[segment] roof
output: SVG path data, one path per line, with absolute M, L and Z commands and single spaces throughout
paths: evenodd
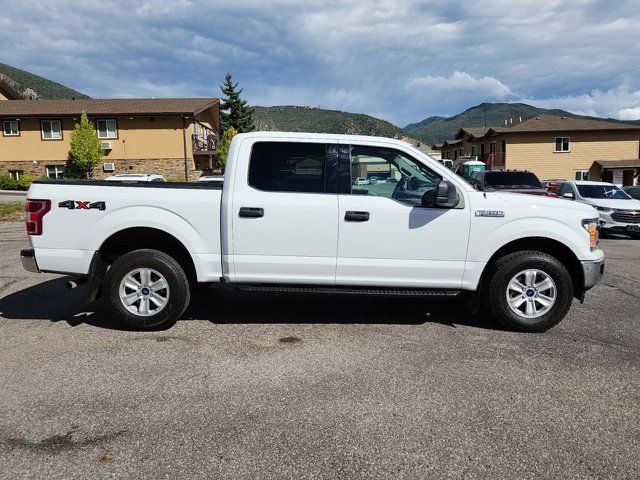
M 523 121 L 501 126 L 492 127 L 488 129 L 487 134 L 494 134 L 526 132 L 576 131 L 613 130 L 640 130 L 640 125 L 592 119 L 550 115 L 545 114 L 529 118 Z
M 17 117 L 30 116 L 61 116 L 80 115 L 83 111 L 89 115 L 156 115 L 179 114 L 197 114 L 220 102 L 218 98 L 148 98 L 146 99 L 69 99 L 47 100 L 13 100 L 0 102 L 0 116 L 13 116 Z
M 461 127 L 454 138 L 460 139 L 466 134 L 473 137 L 480 138 L 489 130 L 484 127 Z
M 608 159 L 610 160 L 598 160 L 593 162 L 598 164 L 604 168 L 623 168 L 636 167 L 640 167 L 640 159 L 634 159 L 614 160 Z
M 463 142 L 463 140 L 461 139 L 452 139 L 450 140 L 445 140 L 443 144 L 443 147 L 454 145 L 457 145 Z
M 21 99 L 22 95 L 11 85 L 3 78 L 0 75 L 0 90 L 8 99 L 14 100 Z

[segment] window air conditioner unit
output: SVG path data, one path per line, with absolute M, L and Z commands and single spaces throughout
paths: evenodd
M 109 141 L 107 142 L 101 142 L 101 147 L 105 150 L 112 150 L 113 146 L 113 142 Z
M 113 163 L 104 163 L 103 167 L 103 171 L 106 172 L 111 172 L 115 171 L 115 164 Z M 105 143 L 107 143 L 106 141 Z M 109 141 L 108 143 L 110 143 Z

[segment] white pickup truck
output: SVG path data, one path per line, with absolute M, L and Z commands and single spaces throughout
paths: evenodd
M 130 326 L 141 329 L 168 328 L 181 316 L 189 304 L 191 289 L 199 283 L 226 282 L 251 291 L 358 293 L 368 295 L 463 296 L 472 312 L 484 304 L 491 315 L 509 328 L 541 332 L 558 323 L 567 313 L 574 297 L 580 300 L 604 273 L 604 254 L 598 247 L 598 214 L 593 207 L 559 199 L 509 193 L 478 192 L 464 180 L 425 153 L 400 140 L 374 137 L 268 132 L 238 134 L 231 143 L 224 182 L 176 183 L 129 183 L 67 180 L 34 182 L 28 192 L 26 220 L 31 248 L 20 252 L 24 267 L 31 272 L 56 272 L 79 276 L 70 285 L 87 282 L 90 300 L 103 293 L 115 315 Z M 354 179 L 376 176 L 386 181 L 360 186 Z

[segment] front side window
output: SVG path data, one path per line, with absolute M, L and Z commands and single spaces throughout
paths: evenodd
M 44 140 L 61 140 L 62 136 L 61 121 L 59 120 L 41 120 L 41 138 Z
M 64 165 L 47 165 L 46 168 L 46 174 L 47 178 L 52 179 L 62 179 L 64 175 Z
M 275 142 L 258 142 L 253 145 L 250 159 L 249 172 L 249 185 L 257 189 L 266 191 L 277 192 L 325 193 L 324 181 L 325 159 L 327 145 L 319 143 Z
M 3 136 L 20 136 L 19 124 L 19 120 L 3 120 Z
M 389 198 L 411 206 L 422 206 L 422 199 L 425 194 L 432 196 L 434 202 L 441 177 L 419 162 L 402 152 L 387 148 L 359 146 L 352 146 L 350 155 L 351 175 L 351 193 L 355 195 L 365 195 Z M 359 179 L 366 179 L 369 181 L 365 183 Z
M 568 137 L 556 137 L 555 140 L 555 152 L 569 152 L 570 150 L 570 138 Z
M 115 119 L 98 119 L 96 122 L 97 128 L 98 138 L 103 139 L 113 139 L 117 138 L 117 123 Z

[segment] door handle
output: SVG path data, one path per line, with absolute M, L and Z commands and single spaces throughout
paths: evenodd
M 260 218 L 264 216 L 264 209 L 262 208 L 246 207 L 241 207 L 239 211 L 239 216 L 245 218 Z
M 369 212 L 359 211 L 347 211 L 345 214 L 345 221 L 356 222 L 365 222 L 369 220 Z

